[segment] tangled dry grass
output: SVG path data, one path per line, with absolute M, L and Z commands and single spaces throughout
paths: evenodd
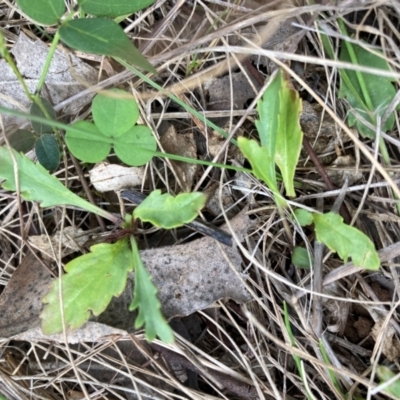
M 205 213 L 205 217 L 218 226 L 244 209 L 252 220 L 251 229 L 239 245 L 247 278 L 244 283 L 254 300 L 241 306 L 230 300 L 219 300 L 213 307 L 172 321 L 177 337 L 175 345 L 145 342 L 141 331 L 123 337 L 113 335 L 100 342 L 70 344 L 45 341 L 0 340 L 0 392 L 10 399 L 302 399 L 311 395 L 316 399 L 394 399 L 381 388 L 375 371 L 379 365 L 387 366 L 396 374 L 400 372 L 398 360 L 400 327 L 398 321 L 399 281 L 397 265 L 399 243 L 398 188 L 399 132 L 397 115 L 394 129 L 381 135 L 388 148 L 391 165 L 383 164 L 377 140 L 363 139 L 346 125 L 345 101 L 338 96 L 338 69 L 342 64 L 325 56 L 320 34 L 322 25 L 338 47 L 341 36 L 336 20 L 343 17 L 354 40 L 367 42 L 383 52 L 392 69 L 395 83 L 399 82 L 400 5 L 394 1 L 324 1 L 313 4 L 255 0 L 157 0 L 153 6 L 121 22 L 145 56 L 157 67 L 158 75 L 153 78 L 165 91 L 158 91 L 109 60 L 77 54 L 99 71 L 99 82 L 86 90 L 93 91 L 117 86 L 132 90 L 140 102 L 144 122 L 161 135 L 172 125 L 181 134 L 191 134 L 195 140 L 194 156 L 215 162 L 236 164 L 243 162 L 229 139 L 240 135 L 255 137 L 255 107 L 276 68 L 284 68 L 304 101 L 302 125 L 313 150 L 304 151 L 297 168 L 298 197 L 290 200 L 292 208 L 299 205 L 320 211 L 346 209 L 351 223 L 369 236 L 380 253 L 382 265 L 378 272 L 366 272 L 347 265 L 317 242 L 313 232 L 296 226 L 288 214 L 284 221 L 277 211 L 268 189 L 250 176 L 232 174 L 212 167 L 202 167 L 193 174 L 190 188 L 205 191 L 225 205 L 221 211 Z M 44 211 L 32 204 L 16 202 L 14 195 L 1 189 L 1 248 L 0 287 L 4 288 L 26 250 L 24 233 L 54 233 L 63 223 L 85 229 L 97 229 L 100 223 L 86 214 L 75 211 L 55 209 Z M 144 192 L 158 187 L 176 194 L 186 189 L 176 164 L 158 158 L 148 165 Z M 18 14 L 8 1 L 0 1 L 1 29 L 11 47 L 21 32 L 46 40 L 39 30 Z M 82 180 L 89 169 L 67 160 L 57 174 L 78 193 L 82 193 Z M 214 121 L 229 134 L 223 140 L 202 122 L 169 99 L 168 94 L 176 95 L 180 100 Z M 297 269 L 291 263 L 290 255 L 295 244 L 305 245 L 314 255 L 314 266 L 309 270 Z M 183 231 L 164 238 L 143 226 L 142 243 L 175 243 L 188 239 Z M 96 202 L 120 212 L 116 200 L 95 195 Z M 60 115 L 65 122 L 84 118 L 89 108 L 82 106 L 75 115 Z M 55 107 L 58 112 L 88 92 L 83 91 Z M 285 322 L 285 301 L 295 342 L 291 341 Z M 349 157 L 346 164 L 333 163 L 339 157 Z M 296 366 L 294 355 L 301 358 L 301 374 Z M 391 106 L 394 111 L 399 102 L 396 96 Z M 289 227 L 293 237 L 288 237 L 285 225 Z M 240 97 L 246 89 L 250 94 Z

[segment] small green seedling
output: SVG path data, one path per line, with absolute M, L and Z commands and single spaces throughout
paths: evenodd
M 106 158 L 113 147 L 116 154 L 125 164 L 133 166 L 139 166 L 148 162 L 153 156 L 157 146 L 156 141 L 153 136 L 151 131 L 148 127 L 140 125 L 135 125 L 139 117 L 139 112 L 137 104 L 134 98 L 122 90 L 115 89 L 96 95 L 92 104 L 92 112 L 94 123 L 86 121 L 79 121 L 71 125 L 86 131 L 86 134 L 80 134 L 75 131 L 67 130 L 65 138 L 66 144 L 73 155 L 81 161 L 92 163 L 100 162 Z

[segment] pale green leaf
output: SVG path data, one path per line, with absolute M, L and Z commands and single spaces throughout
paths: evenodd
M 310 265 L 312 265 L 313 261 L 310 257 L 310 255 L 306 248 L 298 246 L 296 246 L 293 250 L 291 258 L 292 262 L 297 268 L 306 269 L 310 269 Z
M 147 340 L 150 341 L 154 340 L 157 336 L 166 343 L 172 343 L 174 340 L 174 335 L 172 330 L 163 316 L 160 310 L 161 306 L 160 302 L 157 297 L 157 289 L 151 280 L 151 276 L 147 271 L 140 257 L 135 239 L 131 239 L 132 251 L 132 256 L 134 264 L 135 276 L 134 297 L 129 309 L 132 311 L 138 308 L 138 315 L 135 321 L 135 328 L 138 329 L 145 325 L 145 335 Z
M 247 139 L 248 138 L 240 137 L 238 139 L 238 144 L 239 148 L 243 155 L 247 158 L 251 165 L 254 175 L 259 179 L 263 180 L 274 194 L 278 194 L 280 196 L 276 178 L 275 163 L 271 157 L 268 150 L 264 147 L 259 145 L 256 141 Z
M 139 115 L 139 110 L 135 99 L 125 91 L 117 89 L 107 91 L 97 94 L 93 100 L 92 105 L 92 113 L 94 122 L 100 131 L 106 136 L 116 138 L 128 131 L 137 122 Z
M 91 247 L 91 253 L 86 254 L 71 261 L 65 266 L 66 274 L 52 282 L 50 291 L 42 301 L 46 304 L 40 316 L 42 320 L 42 329 L 45 334 L 52 334 L 62 332 L 63 328 L 60 309 L 60 293 L 59 288 L 61 279 L 64 316 L 66 329 L 77 329 L 89 320 L 91 311 L 96 317 L 105 310 L 113 296 L 119 296 L 123 291 L 126 285 L 128 273 L 133 269 L 132 253 L 126 240 L 121 240 L 113 244 L 99 244 Z
M 116 0 L 112 1 L 108 0 L 78 0 L 78 3 L 84 12 L 96 16 L 112 17 L 112 18 L 120 16 L 127 15 L 134 13 L 143 9 L 147 7 L 155 2 L 155 0 Z
M 307 226 L 312 224 L 313 222 L 313 214 L 310 212 L 306 210 L 302 209 L 299 208 L 294 211 L 294 213 L 298 221 L 301 226 Z
M 278 127 L 275 151 L 275 161 L 281 172 L 286 191 L 287 196 L 292 197 L 296 195 L 294 187 L 294 176 L 301 149 L 303 137 L 303 133 L 300 126 L 300 116 L 302 109 L 302 103 L 298 93 L 296 90 L 289 88 L 289 82 L 282 77 L 282 84 L 279 93 L 279 104 Z
M 35 146 L 35 151 L 37 158 L 40 163 L 45 169 L 49 171 L 53 171 L 57 169 L 59 165 L 60 161 L 60 152 L 58 143 L 56 139 L 53 135 L 49 134 L 44 134 L 37 139 Z
M 34 21 L 42 25 L 52 25 L 57 24 L 58 21 L 64 13 L 65 7 L 64 0 L 16 0 L 17 4 L 22 11 L 30 18 Z
M 146 222 L 151 222 L 153 225 L 167 229 L 170 229 L 178 227 L 190 222 L 196 218 L 199 212 L 204 206 L 207 199 L 205 195 L 199 192 L 189 193 L 182 193 L 174 197 L 168 193 L 161 194 L 161 190 L 154 190 L 134 211 L 134 218 L 138 218 Z
M 376 116 L 378 115 L 382 117 L 396 94 L 396 90 L 389 78 L 352 70 L 340 69 L 341 83 L 339 94 L 339 98 L 346 98 L 350 106 L 348 117 L 349 126 L 355 126 L 362 136 L 371 138 L 375 138 L 375 131 L 367 127 L 356 114 L 358 114 L 373 126 L 376 126 Z M 341 61 L 372 68 L 380 69 L 384 71 L 390 71 L 389 66 L 385 60 L 377 55 L 373 54 L 365 48 L 350 42 L 344 42 L 341 47 L 340 58 Z M 385 132 L 393 128 L 395 121 L 394 113 L 392 113 L 381 129 Z
M 60 27 L 59 32 L 61 39 L 69 46 L 73 48 L 84 52 L 120 58 L 124 60 L 132 65 L 145 70 L 156 73 L 155 69 L 132 43 L 121 27 L 113 21 L 105 18 L 98 18 L 88 19 L 80 19 L 70 20 L 66 22 Z
M 140 166 L 145 164 L 152 159 L 157 147 L 156 141 L 150 129 L 147 126 L 139 125 L 133 127 L 121 136 L 114 139 L 114 150 L 117 156 L 126 164 L 132 166 Z
M 51 175 L 39 164 L 35 164 L 25 156 L 13 150 L 12 151 L 15 159 L 16 159 L 21 196 L 26 200 L 39 202 L 42 207 L 50 207 L 58 205 L 68 205 L 75 206 L 93 213 L 109 218 L 109 214 L 105 211 L 90 203 L 76 195 L 69 190 L 55 177 Z M 6 181 L 2 182 L 2 187 L 7 190 L 16 191 L 13 160 L 8 149 L 4 147 L 0 147 L 0 179 Z
M 65 137 L 65 141 L 68 148 L 75 157 L 84 162 L 93 163 L 99 162 L 105 159 L 108 155 L 111 149 L 112 143 L 112 139 L 103 135 L 97 127 L 97 126 L 90 122 L 86 121 L 78 121 L 70 126 L 86 131 L 84 134 L 73 131 L 67 129 Z
M 282 74 L 280 71 L 268 87 L 263 96 L 257 103 L 257 110 L 259 118 L 255 123 L 260 139 L 261 145 L 267 149 L 270 158 L 274 159 L 275 156 L 276 140 L 278 129 L 278 119 L 280 100 L 280 90 L 282 86 Z
M 335 213 L 331 212 L 324 214 L 312 214 L 318 241 L 323 243 L 331 250 L 338 253 L 341 259 L 347 262 L 348 257 L 351 257 L 355 266 L 371 270 L 375 270 L 379 269 L 380 265 L 379 257 L 371 240 L 362 232 L 355 228 L 345 224 L 342 217 Z
M 378 366 L 376 370 L 378 378 L 380 379 L 381 383 L 382 384 L 383 384 L 392 379 L 397 375 L 388 368 L 389 367 L 383 366 Z M 394 382 L 386 386 L 384 390 L 394 396 L 398 399 L 400 399 L 400 378 L 396 378 Z
M 35 133 L 39 135 L 46 134 L 52 134 L 53 130 L 51 126 L 47 124 L 43 124 L 39 122 L 31 121 L 31 126 Z M 47 112 L 50 119 L 55 120 L 56 116 L 55 112 L 52 106 L 45 98 L 41 98 L 42 103 Z M 45 118 L 47 118 L 40 107 L 36 103 L 32 103 L 30 110 L 30 114 L 33 115 Z

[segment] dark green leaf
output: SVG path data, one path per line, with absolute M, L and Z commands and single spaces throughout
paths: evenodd
M 161 306 L 160 302 L 157 297 L 157 289 L 151 280 L 151 277 L 147 271 L 140 257 L 139 251 L 135 240 L 131 239 L 132 252 L 134 265 L 135 275 L 134 297 L 129 309 L 132 311 L 138 308 L 138 315 L 135 321 L 135 328 L 138 329 L 145 325 L 145 334 L 148 341 L 154 340 L 157 336 L 166 343 L 172 343 L 174 340 L 174 335 L 172 330 L 163 316 L 160 310 Z
M 33 149 L 37 138 L 32 132 L 24 129 L 18 129 L 18 130 L 7 136 L 10 144 L 16 151 L 25 153 Z
M 35 148 L 36 155 L 41 165 L 49 171 L 53 171 L 57 169 L 59 165 L 60 159 L 60 153 L 58 144 L 56 138 L 52 135 L 48 134 L 44 134 L 36 141 Z
M 161 190 L 155 190 L 134 210 L 134 218 L 138 218 L 143 221 L 150 222 L 154 225 L 168 229 L 176 228 L 190 222 L 196 218 L 199 212 L 204 206 L 207 199 L 205 195 L 199 192 L 187 193 L 182 193 L 174 197 L 168 193 L 161 194 Z
M 341 84 L 338 97 L 347 99 L 351 108 L 348 117 L 349 126 L 355 126 L 362 136 L 371 138 L 375 138 L 375 131 L 366 126 L 357 115 L 358 114 L 373 126 L 376 126 L 376 115 L 383 116 L 396 94 L 396 91 L 389 78 L 357 71 L 344 69 L 340 71 L 341 79 Z M 340 60 L 367 67 L 390 71 L 389 66 L 385 60 L 360 46 L 349 42 L 344 42 L 341 47 Z M 393 128 L 395 121 L 394 113 L 392 113 L 382 128 L 383 131 L 387 131 Z M 350 53 L 351 49 L 355 57 L 352 57 Z
M 112 20 L 101 18 L 94 18 L 92 19 L 78 19 L 67 21 L 60 27 L 59 32 L 61 39 L 69 46 L 73 48 L 84 52 L 121 58 L 134 66 L 152 72 L 156 73 L 155 68 L 150 64 L 133 44 L 120 26 Z
M 64 0 L 15 0 L 22 11 L 24 13 L 30 18 L 34 21 L 42 25 L 52 25 L 57 24 L 58 21 L 64 13 L 65 7 Z
M 72 126 L 86 131 L 86 134 L 78 134 L 77 132 L 66 130 L 65 140 L 68 148 L 75 157 L 84 162 L 93 163 L 99 162 L 105 159 L 108 155 L 111 149 L 111 138 L 105 137 L 93 123 L 86 121 L 79 121 L 72 124 Z
M 153 156 L 157 146 L 156 141 L 150 129 L 147 126 L 139 125 L 133 127 L 127 132 L 121 136 L 114 139 L 114 150 L 116 154 L 125 164 L 133 166 L 140 166 L 146 164 Z
M 112 17 L 112 18 L 125 15 L 131 14 L 147 7 L 155 2 L 155 0 L 117 0 L 113 1 L 107 0 L 78 0 L 78 3 L 84 12 L 96 16 Z
M 51 134 L 54 132 L 51 126 L 46 124 L 42 124 L 38 122 L 31 121 L 31 125 L 33 130 L 39 135 L 46 134 L 46 133 Z M 41 98 L 41 101 L 48 114 L 51 119 L 55 120 L 56 116 L 55 112 L 52 106 L 45 98 Z M 36 103 L 32 103 L 30 110 L 30 114 L 33 115 L 45 118 L 47 118 L 40 107 Z
M 105 310 L 113 296 L 119 296 L 125 288 L 128 274 L 133 268 L 132 254 L 126 240 L 121 240 L 113 244 L 99 244 L 91 247 L 91 253 L 86 254 L 71 261 L 65 266 L 66 274 L 61 277 L 62 283 L 62 294 L 66 329 L 77 329 L 87 322 L 90 316 L 90 311 L 97 316 Z M 49 292 L 42 301 L 46 304 L 40 317 L 42 321 L 42 329 L 45 334 L 52 334 L 62 332 L 63 328 L 60 309 L 59 277 L 53 283 Z
M 117 89 L 113 89 L 96 95 L 92 103 L 92 113 L 94 122 L 100 131 L 106 136 L 116 138 L 128 131 L 137 122 L 139 115 L 139 110 L 135 99 L 125 91 Z

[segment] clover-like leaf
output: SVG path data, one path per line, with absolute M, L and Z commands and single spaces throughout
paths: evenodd
M 147 340 L 152 341 L 157 336 L 166 343 L 172 343 L 174 340 L 174 335 L 172 330 L 163 316 L 160 310 L 161 306 L 160 302 L 157 297 L 157 289 L 151 280 L 151 276 L 147 271 L 140 257 L 136 242 L 132 237 L 131 242 L 133 263 L 134 261 L 135 276 L 134 297 L 129 309 L 132 311 L 138 308 L 138 315 L 135 321 L 135 328 L 138 329 L 145 325 L 145 335 Z
M 35 146 L 35 150 L 37 158 L 41 165 L 49 171 L 53 171 L 57 169 L 59 165 L 60 161 L 60 152 L 58 144 L 56 139 L 53 135 L 49 134 L 43 134 L 37 139 Z
M 139 110 L 135 99 L 125 91 L 117 89 L 113 89 L 96 95 L 92 103 L 92 113 L 94 122 L 98 128 L 105 136 L 117 138 L 129 130 L 137 122 L 139 115 Z
M 145 164 L 152 159 L 157 147 L 156 141 L 151 131 L 147 126 L 142 125 L 138 125 L 133 127 L 127 132 L 121 136 L 114 139 L 114 150 L 117 156 L 126 164 L 132 166 L 140 166 Z
M 207 199 L 205 195 L 199 192 L 187 193 L 182 193 L 174 197 L 168 193 L 161 194 L 161 190 L 154 190 L 134 211 L 134 218 L 138 218 L 146 222 L 151 222 L 153 225 L 167 229 L 170 229 L 178 227 L 190 222 L 196 218 L 199 212 L 204 206 Z
M 28 0 L 16 0 L 17 4 L 24 13 L 30 18 L 34 21 L 42 25 L 52 25 L 56 24 L 63 14 L 65 9 L 65 5 L 64 0 L 34 0 L 36 1 Z
M 63 328 L 60 306 L 60 279 L 61 279 L 63 306 L 66 329 L 77 329 L 88 321 L 91 312 L 96 316 L 102 313 L 110 302 L 113 296 L 119 296 L 123 291 L 126 285 L 128 274 L 133 268 L 132 252 L 129 248 L 127 240 L 121 240 L 113 244 L 99 244 L 91 247 L 91 253 L 86 254 L 71 261 L 64 267 L 67 273 L 53 282 L 50 291 L 42 301 L 46 304 L 40 316 L 42 320 L 42 329 L 45 334 L 52 334 L 62 332 Z
M 113 18 L 134 13 L 147 7 L 155 2 L 155 0 L 120 0 L 116 1 L 104 0 L 78 0 L 78 3 L 84 12 L 96 16 L 112 17 Z
M 346 262 L 350 256 L 355 266 L 371 270 L 375 270 L 379 269 L 380 263 L 379 257 L 371 240 L 363 233 L 359 230 L 344 223 L 342 217 L 335 213 L 331 212 L 324 214 L 313 214 L 313 221 L 315 225 L 315 229 L 317 236 L 317 240 L 329 247 L 330 250 L 337 252 L 342 259 Z
M 103 135 L 97 127 L 97 126 L 90 122 L 86 121 L 78 121 L 71 125 L 73 127 L 85 130 L 85 134 L 78 133 L 74 131 L 68 130 L 66 131 L 65 140 L 68 148 L 75 157 L 84 162 L 93 163 L 99 162 L 105 159 L 108 155 L 111 149 L 111 139 Z

